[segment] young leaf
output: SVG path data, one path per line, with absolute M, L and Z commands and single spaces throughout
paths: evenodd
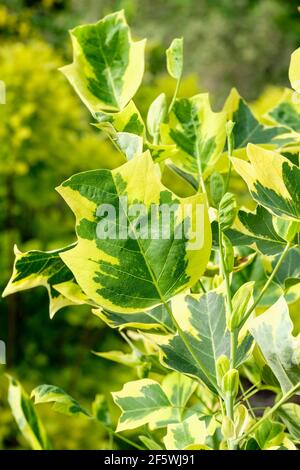
M 122 410 L 117 429 L 118 432 L 128 429 L 133 429 L 148 423 L 153 428 L 157 428 L 166 426 L 170 423 L 175 423 L 180 422 L 185 405 L 195 389 L 196 384 L 190 379 L 175 373 L 166 377 L 161 385 L 155 381 L 150 379 L 144 379 L 127 383 L 121 391 L 112 393 L 115 402 Z
M 67 78 L 81 99 L 92 113 L 104 111 L 121 111 L 135 94 L 140 85 L 144 71 L 144 56 L 145 40 L 137 42 L 132 42 L 130 30 L 126 22 L 123 10 L 115 13 L 108 15 L 98 22 L 94 24 L 79 26 L 70 31 L 73 48 L 73 63 L 60 69 Z
M 297 166 L 292 164 L 289 160 L 278 153 L 273 151 L 266 150 L 255 145 L 249 144 L 247 148 L 247 152 L 250 162 L 249 163 L 240 159 L 232 158 L 233 164 L 235 169 L 243 178 L 246 182 L 253 198 L 260 204 L 265 207 L 277 216 L 298 221 L 300 220 L 300 170 Z
M 235 219 L 237 213 L 237 209 L 236 200 L 234 195 L 230 193 L 226 193 L 222 198 L 219 204 L 219 214 L 218 216 L 220 229 L 223 231 L 228 230 L 232 225 Z
M 169 124 L 161 124 L 161 135 L 162 143 L 167 144 L 176 144 L 178 149 L 178 155 L 173 158 L 173 162 L 180 168 L 188 173 L 198 176 L 208 168 L 212 169 L 222 153 L 226 139 L 226 118 L 225 113 L 220 112 L 216 113 L 211 110 L 208 94 L 200 94 L 188 99 L 186 98 L 179 99 L 175 102 L 170 115 Z
M 230 332 L 240 327 L 243 321 L 245 313 L 249 307 L 252 300 L 253 291 L 255 282 L 251 281 L 242 285 L 237 291 L 234 295 L 232 299 L 232 314 L 227 320 L 227 326 Z
M 214 206 L 217 208 L 224 194 L 224 191 L 225 187 L 223 178 L 221 174 L 217 172 L 213 172 L 211 176 L 210 177 L 210 195 Z
M 45 252 L 34 250 L 24 253 L 20 252 L 16 246 L 14 247 L 15 259 L 13 271 L 11 278 L 2 295 L 4 297 L 13 293 L 40 286 L 46 287 L 49 296 L 50 304 L 49 308 L 50 312 L 50 318 L 52 318 L 58 310 L 66 306 L 76 304 L 88 303 L 87 297 L 82 294 L 75 281 L 72 273 L 60 258 L 60 254 L 71 249 L 75 246 L 73 245 L 57 250 Z M 68 288 L 70 296 L 61 293 L 58 289 L 60 285 Z M 70 298 L 72 290 L 72 299 Z
M 292 336 L 293 324 L 290 318 L 287 304 L 284 297 L 280 297 L 278 301 L 264 313 L 251 321 L 250 327 L 250 331 L 261 350 L 267 363 L 279 382 L 283 392 L 286 393 L 300 382 L 299 340 L 300 336 L 296 337 Z
M 140 359 L 134 352 L 130 353 L 125 353 L 122 351 L 117 351 L 113 350 L 115 351 L 101 352 L 93 352 L 96 356 L 119 363 L 128 367 L 132 367 L 134 368 L 142 364 Z
M 264 420 L 259 427 L 255 433 L 255 438 L 261 449 L 265 450 L 271 447 L 278 446 L 282 444 L 284 437 L 284 426 L 280 423 L 269 420 Z
M 150 134 L 154 139 L 154 143 L 158 143 L 158 138 L 160 130 L 160 126 L 164 121 L 166 117 L 167 113 L 167 108 L 166 95 L 162 92 L 153 102 L 150 106 L 148 111 L 147 120 L 147 127 Z
M 45 430 L 35 409 L 32 402 L 24 390 L 19 382 L 12 377 L 8 376 L 9 381 L 8 398 L 8 402 L 12 411 L 12 413 L 21 432 L 33 450 L 45 450 L 50 448 L 50 446 Z
M 172 424 L 168 425 L 167 433 L 163 440 L 167 450 L 181 450 L 192 444 L 205 444 L 205 440 L 208 434 L 206 427 L 205 422 L 198 419 L 197 415 L 194 414 L 179 424 Z
M 78 402 L 69 395 L 62 389 L 53 385 L 44 384 L 37 387 L 33 390 L 31 394 L 31 398 L 34 398 L 34 403 L 36 404 L 53 402 L 53 410 L 63 414 L 72 416 L 73 415 L 81 414 L 87 417 L 91 417 L 88 411 L 83 408 Z
M 204 271 L 210 255 L 211 243 L 210 227 L 204 195 L 199 193 L 190 198 L 180 199 L 161 184 L 157 166 L 152 162 L 151 155 L 147 152 L 141 156 L 134 159 L 114 170 L 95 170 L 75 175 L 61 185 L 58 190 L 76 215 L 76 227 L 78 242 L 75 248 L 61 254 L 63 260 L 72 272 L 83 291 L 97 304 L 108 310 L 125 313 L 135 313 L 165 302 L 178 292 L 194 284 Z M 156 222 L 164 229 L 170 229 L 170 236 L 166 237 L 162 231 L 152 238 L 147 222 L 151 216 L 153 205 L 157 207 L 163 203 L 170 210 L 175 207 L 175 214 L 171 216 L 166 227 L 162 222 L 162 212 L 157 210 Z M 137 218 L 128 215 L 127 206 L 139 204 L 145 212 Z M 112 220 L 107 217 L 100 219 L 99 209 L 109 207 L 113 212 Z M 175 231 L 183 231 L 186 220 L 190 221 L 188 233 L 179 239 L 175 239 Z M 199 221 L 196 211 L 201 206 L 203 210 L 203 219 Z M 196 236 L 201 227 L 201 242 L 196 246 Z M 137 228 L 137 220 L 142 221 L 140 234 Z M 185 208 L 189 209 L 188 219 L 182 217 L 187 212 Z M 123 236 L 124 225 L 128 232 Z M 191 236 L 188 244 L 186 237 Z
M 181 78 L 183 70 L 183 38 L 175 38 L 172 42 L 170 46 L 166 51 L 167 65 L 167 70 L 171 77 L 177 80 Z

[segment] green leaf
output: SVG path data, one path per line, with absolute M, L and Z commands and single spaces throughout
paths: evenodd
M 276 232 L 274 224 L 276 219 L 268 210 L 261 206 L 257 206 L 256 212 L 238 211 L 238 218 L 241 225 L 240 229 L 249 239 L 245 240 L 245 244 L 252 245 L 250 244 L 255 243 L 258 250 L 262 253 L 268 255 L 274 255 L 282 252 L 287 242 Z
M 167 65 L 167 70 L 171 77 L 177 80 L 181 78 L 183 70 L 183 38 L 175 38 L 172 42 L 170 46 L 166 51 Z
M 261 449 L 265 450 L 271 447 L 278 446 L 282 444 L 284 437 L 284 426 L 280 423 L 272 421 L 267 419 L 263 421 L 255 433 L 255 438 Z
M 109 312 L 102 309 L 93 309 L 92 312 L 97 316 L 103 320 L 106 324 L 112 328 L 135 328 L 143 330 L 156 329 L 161 329 L 164 331 L 171 331 L 175 332 L 175 328 L 169 314 L 164 305 L 160 305 L 150 310 L 132 314 Z
M 190 98 L 183 98 L 179 99 L 175 102 L 169 117 L 169 124 L 161 124 L 161 135 L 162 143 L 167 144 L 176 144 L 178 149 L 178 155 L 172 158 L 173 162 L 184 171 L 192 174 L 198 176 L 205 171 L 209 172 L 214 166 L 220 157 L 223 150 L 226 139 L 226 118 L 225 113 L 221 112 L 216 113 L 211 110 L 208 94 L 200 94 Z
M 162 185 L 157 166 L 152 162 L 151 155 L 147 152 L 141 156 L 133 159 L 115 170 L 95 170 L 75 175 L 61 185 L 58 190 L 76 215 L 76 228 L 78 243 L 73 249 L 61 254 L 62 259 L 73 273 L 78 283 L 88 297 L 107 310 L 125 313 L 136 313 L 168 301 L 172 296 L 194 284 L 204 271 L 210 255 L 211 243 L 211 235 L 205 196 L 199 193 L 189 198 L 180 199 Z M 165 225 L 160 207 L 163 203 L 171 216 Z M 188 228 L 188 233 L 183 236 L 175 238 L 175 233 L 184 233 L 184 223 Z M 139 214 L 130 214 L 131 205 L 136 208 L 139 203 Z M 102 213 L 103 207 L 106 214 L 109 207 L 112 218 Z M 154 222 L 155 236 L 151 234 L 152 229 L 151 218 Z M 200 207 L 202 214 L 201 220 L 197 216 Z M 156 225 L 164 230 L 157 231 Z M 171 231 L 166 236 L 165 230 Z M 200 233 L 200 240 L 195 236 Z M 184 218 L 187 211 L 189 215 Z
M 117 432 L 129 429 L 133 429 L 148 423 L 152 429 L 166 426 L 170 423 L 176 423 L 181 421 L 183 412 L 187 402 L 194 391 L 197 384 L 188 378 L 176 373 L 173 373 L 165 377 L 161 385 L 156 381 L 149 379 L 144 379 L 126 383 L 122 390 L 112 394 L 115 402 L 122 411 L 117 428 Z
M 163 440 L 167 450 L 181 450 L 193 444 L 205 444 L 205 440 L 208 434 L 206 427 L 205 422 L 198 419 L 197 415 L 194 414 L 179 424 L 172 424 L 168 425 L 167 433 Z
M 110 414 L 107 402 L 107 398 L 102 394 L 97 394 L 94 401 L 92 405 L 92 410 L 94 418 L 106 427 L 110 428 L 112 425 L 111 415 Z
M 150 134 L 154 139 L 155 142 L 158 142 L 158 138 L 160 130 L 160 126 L 164 121 L 166 117 L 167 113 L 167 108 L 166 95 L 162 92 L 152 103 L 149 108 L 147 116 L 147 127 Z
M 223 231 L 227 230 L 232 226 L 235 219 L 237 213 L 237 209 L 236 200 L 234 195 L 230 193 L 226 193 L 222 198 L 219 204 L 219 211 L 218 216 L 220 229 Z
M 235 125 L 232 131 L 232 133 L 234 140 L 235 150 L 244 149 L 248 143 L 259 144 L 266 144 L 276 146 L 276 142 L 272 142 L 276 137 L 288 131 L 285 128 L 276 126 L 273 127 L 265 126 L 258 121 L 245 101 L 240 96 L 236 89 L 233 88 L 224 106 L 224 110 L 227 115 L 227 119 L 235 122 Z
M 16 246 L 14 247 L 15 259 L 13 271 L 11 278 L 2 295 L 4 297 L 11 294 L 28 289 L 40 286 L 46 287 L 49 296 L 50 304 L 49 308 L 50 312 L 50 318 L 52 318 L 58 310 L 66 306 L 76 304 L 89 303 L 87 297 L 83 295 L 81 291 L 78 287 L 70 270 L 64 263 L 60 257 L 60 254 L 71 249 L 75 244 L 61 249 L 46 252 L 34 250 L 24 253 L 20 252 Z M 63 293 L 58 290 L 62 286 Z
M 12 411 L 12 413 L 21 432 L 28 443 L 33 450 L 45 450 L 50 448 L 50 446 L 45 430 L 35 409 L 31 401 L 19 382 L 12 377 L 8 376 L 9 381 L 8 396 L 8 402 Z
M 297 166 L 292 164 L 289 160 L 278 153 L 273 151 L 266 150 L 255 145 L 249 144 L 247 148 L 247 152 L 250 162 L 243 161 L 242 159 L 232 158 L 232 160 L 235 170 L 240 174 L 247 184 L 250 192 L 255 201 L 269 210 L 274 214 L 280 217 L 298 221 L 300 220 L 300 170 Z
M 298 247 L 291 248 L 288 253 L 284 261 L 276 273 L 274 277 L 274 281 L 284 288 L 288 288 L 300 282 L 300 247 L 296 246 Z M 279 259 L 280 255 L 278 255 L 270 262 L 273 270 Z
M 178 334 L 174 336 L 155 338 L 163 352 L 163 361 L 166 366 L 185 374 L 191 375 L 201 379 L 208 387 L 215 391 L 217 385 L 216 366 L 217 359 L 222 355 L 230 356 L 230 335 L 226 327 L 226 319 L 225 304 L 223 295 L 212 291 L 199 297 L 199 295 L 179 296 L 172 303 L 173 309 L 173 313 L 179 323 L 192 350 L 199 361 L 199 365 L 195 360 Z M 237 359 L 238 363 L 242 362 L 246 353 L 250 346 L 249 337 L 239 345 Z
M 126 22 L 123 10 L 105 17 L 101 20 L 94 24 L 79 26 L 70 31 L 73 48 L 73 63 L 60 69 L 67 78 L 81 99 L 92 113 L 104 111 L 121 111 L 135 94 L 140 85 L 144 71 L 144 56 L 145 40 L 137 42 L 132 42 L 130 30 Z
M 284 395 L 300 381 L 299 344 L 300 334 L 297 338 L 292 335 L 293 328 L 293 324 L 290 318 L 287 304 L 284 297 L 280 297 L 278 301 L 273 305 L 264 313 L 251 321 L 249 329 L 264 356 L 267 363 L 279 382 Z
M 134 368 L 142 364 L 140 359 L 134 352 L 130 353 L 125 353 L 122 351 L 117 351 L 113 350 L 115 351 L 101 352 L 93 352 L 96 356 L 119 363 L 128 367 L 132 367 Z
M 283 422 L 286 426 L 289 432 L 294 439 L 299 440 L 300 438 L 300 405 L 295 403 L 285 403 L 277 410 L 276 414 Z
M 53 403 L 52 409 L 56 411 L 63 414 L 71 416 L 81 414 L 87 417 L 91 417 L 88 411 L 83 408 L 78 402 L 69 395 L 62 389 L 53 385 L 44 384 L 37 387 L 32 391 L 31 396 L 34 400 L 34 404 L 47 403 Z

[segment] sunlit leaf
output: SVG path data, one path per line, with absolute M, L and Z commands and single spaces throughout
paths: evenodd
M 75 27 L 70 31 L 73 48 L 73 63 L 60 69 L 68 79 L 82 100 L 92 113 L 104 111 L 119 111 L 124 108 L 136 92 L 141 82 L 144 71 L 144 55 L 145 41 L 132 42 L 130 30 L 126 22 L 123 10 L 105 17 L 97 23 Z

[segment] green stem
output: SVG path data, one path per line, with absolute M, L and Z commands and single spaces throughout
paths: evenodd
M 248 397 L 247 398 L 246 393 L 242 383 L 242 381 L 240 381 L 240 388 L 242 392 L 244 399 L 243 397 L 243 401 L 245 401 L 248 407 L 249 411 L 253 418 L 256 418 L 256 416 L 254 412 Z
M 242 436 L 235 440 L 238 442 L 246 437 L 250 434 L 256 431 L 256 430 L 261 424 L 264 421 L 273 415 L 275 411 L 283 405 L 287 400 L 293 396 L 300 386 L 300 382 L 297 383 L 297 384 L 284 395 L 282 397 L 273 407 L 266 412 L 262 418 L 258 421 Z
M 223 241 L 222 232 L 219 226 L 219 239 L 220 261 L 222 275 L 225 281 L 226 293 L 226 299 L 227 315 L 230 317 L 232 314 L 232 303 L 230 282 L 229 275 L 226 268 L 225 264 L 223 246 Z M 230 364 L 231 368 L 235 367 L 236 352 L 237 348 L 238 334 L 237 330 L 235 330 L 230 332 Z M 225 397 L 224 402 L 225 402 L 226 414 L 230 420 L 234 421 L 234 404 L 235 400 L 234 396 L 230 394 L 229 396 Z M 233 451 L 236 447 L 234 442 L 230 438 L 228 441 L 228 448 Z
M 242 322 L 240 326 L 240 328 L 244 325 L 246 321 L 259 303 L 262 298 L 270 285 L 286 257 L 291 246 L 291 242 L 288 242 L 277 263 L 274 269 L 266 282 L 263 287 L 260 293 L 254 302 L 245 314 L 245 315 Z

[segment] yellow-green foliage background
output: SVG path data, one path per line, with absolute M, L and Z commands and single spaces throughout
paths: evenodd
M 90 117 L 57 68 L 70 61 L 71 49 L 67 30 L 77 24 L 95 20 L 112 11 L 124 8 L 136 36 L 148 37 L 146 74 L 136 102 L 144 115 L 150 102 L 163 90 L 172 96 L 174 83 L 165 74 L 164 50 L 175 35 L 185 37 L 185 77 L 179 93 L 188 97 L 203 89 L 209 89 L 216 107 L 221 105 L 231 86 L 236 86 L 244 97 L 250 100 L 256 99 L 266 85 L 286 85 L 289 55 L 300 44 L 300 17 L 297 11 L 298 0 L 221 0 L 217 2 L 206 0 L 1 0 L 0 5 L 0 78 L 7 86 L 6 105 L 0 105 L 0 291 L 10 275 L 13 260 L 12 247 L 16 242 L 22 251 L 30 249 L 51 249 L 73 241 L 73 216 L 53 188 L 75 172 L 100 167 L 110 167 L 112 159 L 119 158 L 110 143 L 89 124 Z M 0 301 L 0 339 L 6 340 L 8 367 L 24 384 L 28 391 L 41 383 L 53 383 L 63 388 L 84 404 L 90 403 L 94 395 L 119 389 L 123 383 L 133 377 L 133 372 L 92 355 L 91 351 L 124 348 L 117 334 L 107 328 L 91 315 L 87 307 L 67 308 L 59 312 L 53 320 L 49 321 L 47 293 L 41 288 Z M 100 427 L 85 420 L 61 417 L 47 406 L 39 408 L 55 449 L 93 449 L 106 447 L 108 438 Z M 0 370 L 0 449 L 26 448 L 26 444 L 18 432 L 6 404 L 6 380 Z

